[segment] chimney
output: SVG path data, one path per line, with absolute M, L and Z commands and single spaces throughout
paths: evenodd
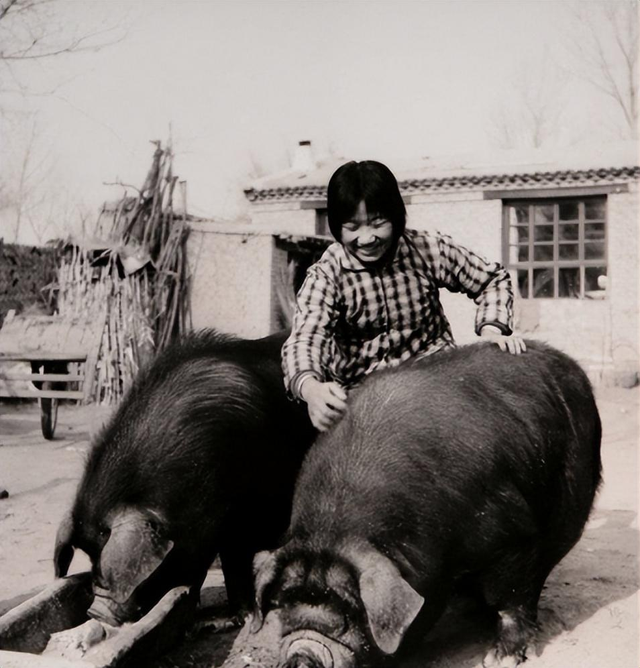
M 316 164 L 312 152 L 311 141 L 307 140 L 298 141 L 298 145 L 295 152 L 292 167 L 296 170 L 308 172 L 316 168 Z

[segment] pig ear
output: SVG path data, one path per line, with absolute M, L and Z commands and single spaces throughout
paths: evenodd
M 121 510 L 110 522 L 111 530 L 110 536 L 102 551 L 100 562 L 102 574 L 108 584 L 114 600 L 121 602 L 128 600 L 135 589 L 150 577 L 153 572 L 161 565 L 174 543 L 159 533 L 153 520 L 154 516 L 133 508 Z
M 395 564 L 381 553 L 373 552 L 355 559 L 359 572 L 360 595 L 366 611 L 373 638 L 380 650 L 386 654 L 393 654 L 397 649 L 406 631 L 422 607 L 424 600 L 401 576 Z
M 73 538 L 74 526 L 73 517 L 69 511 L 63 518 L 58 528 L 56 536 L 54 554 L 54 569 L 55 577 L 57 578 L 66 576 L 74 554 L 74 548 L 72 542 Z
M 257 633 L 262 627 L 264 621 L 263 612 L 263 595 L 266 587 L 275 579 L 277 563 L 277 555 L 278 551 L 262 551 L 255 555 L 253 563 L 255 590 L 255 606 L 250 629 L 252 633 Z

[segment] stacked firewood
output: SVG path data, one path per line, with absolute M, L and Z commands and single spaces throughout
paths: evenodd
M 155 351 L 160 351 L 176 336 L 190 328 L 186 247 L 188 229 L 185 213 L 175 213 L 173 202 L 178 179 L 173 175 L 171 150 L 156 143 L 152 165 L 141 189 L 123 185 L 125 195 L 114 205 L 105 205 L 97 221 L 93 240 L 68 244 L 58 275 L 58 310 L 62 315 L 81 316 L 105 322 L 97 364 L 94 400 L 101 403 L 115 403 L 120 399 L 140 368 Z

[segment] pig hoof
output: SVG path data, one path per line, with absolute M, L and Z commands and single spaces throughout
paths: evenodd
M 511 655 L 500 657 L 494 648 L 485 655 L 482 661 L 483 668 L 516 668 L 524 662 L 525 658 Z

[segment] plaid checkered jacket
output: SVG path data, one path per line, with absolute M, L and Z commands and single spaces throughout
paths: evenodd
M 481 327 L 488 324 L 496 326 L 505 334 L 511 334 L 513 295 L 509 274 L 499 263 L 491 263 L 469 250 L 456 244 L 446 235 L 406 230 L 398 245 L 394 259 L 381 269 L 367 269 L 350 256 L 340 243 L 333 243 L 309 270 L 298 294 L 291 334 L 281 349 L 286 390 L 298 399 L 300 383 L 310 372 L 321 381 L 333 380 L 346 387 L 352 386 L 374 370 L 397 365 L 408 358 L 426 355 L 455 345 L 451 329 L 439 299 L 439 288 L 443 287 L 453 292 L 463 292 L 477 304 L 475 331 L 479 334 Z

